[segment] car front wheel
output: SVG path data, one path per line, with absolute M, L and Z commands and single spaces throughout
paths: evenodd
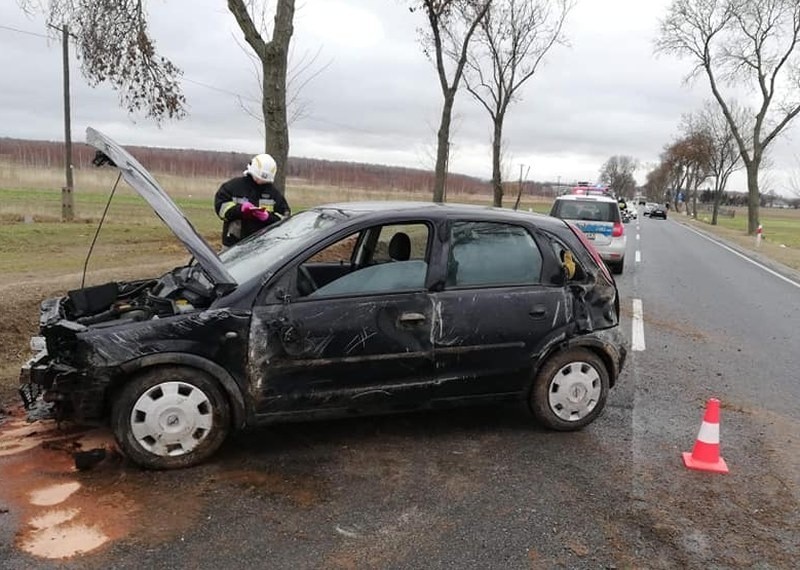
M 596 419 L 603 410 L 609 390 L 609 377 L 605 366 L 600 358 L 594 353 L 586 349 L 576 348 L 559 353 L 549 359 L 541 368 L 535 378 L 531 393 L 530 406 L 535 417 L 543 426 L 560 431 L 569 431 L 581 429 Z
M 111 425 L 118 444 L 128 458 L 143 467 L 153 469 L 170 469 L 186 467 L 198 464 L 214 453 L 224 441 L 230 426 L 230 410 L 226 397 L 215 380 L 198 370 L 181 367 L 160 367 L 145 371 L 126 384 L 116 396 L 112 404 Z

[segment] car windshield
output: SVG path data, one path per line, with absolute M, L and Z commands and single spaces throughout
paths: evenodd
M 220 258 L 227 270 L 237 283 L 242 284 L 278 265 L 284 260 L 298 250 L 315 241 L 331 227 L 341 223 L 349 217 L 345 212 L 335 209 L 314 209 L 299 213 L 278 224 L 255 234 L 219 254 Z

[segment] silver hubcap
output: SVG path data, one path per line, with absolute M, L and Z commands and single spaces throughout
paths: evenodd
M 599 373 L 593 366 L 585 362 L 573 362 L 565 365 L 557 372 L 551 383 L 548 396 L 549 407 L 561 419 L 567 421 L 577 421 L 587 416 L 596 406 L 601 394 L 602 385 Z
M 179 456 L 189 453 L 207 437 L 213 426 L 213 407 L 207 395 L 197 387 L 181 382 L 165 382 L 148 389 L 136 402 L 131 413 L 130 421 L 132 433 L 137 442 L 148 451 L 160 456 Z

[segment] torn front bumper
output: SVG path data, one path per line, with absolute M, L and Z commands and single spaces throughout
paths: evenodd
M 101 383 L 93 381 L 75 368 L 53 360 L 44 348 L 21 367 L 18 392 L 25 408 L 30 410 L 40 398 L 45 402 L 55 404 L 58 409 L 58 416 L 62 418 L 73 417 L 80 419 L 91 419 L 98 418 L 103 414 L 104 404 L 105 386 Z

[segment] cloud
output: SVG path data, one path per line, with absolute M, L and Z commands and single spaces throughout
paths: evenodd
M 510 110 L 504 128 L 506 161 L 515 178 L 520 163 L 530 165 L 532 179 L 595 180 L 603 162 L 614 154 L 630 154 L 644 163 L 655 162 L 664 145 L 677 135 L 681 114 L 697 109 L 708 94 L 705 83 L 683 84 L 688 63 L 652 55 L 659 17 L 665 12 L 669 0 L 608 0 L 578 3 L 566 24 L 570 47 L 557 46 Z M 321 71 L 299 93 L 307 111 L 291 128 L 292 155 L 431 168 L 442 103 L 436 72 L 417 43 L 417 29 L 425 24 L 421 13 L 410 13 L 407 2 L 363 0 L 305 0 L 297 5 L 292 49 L 294 64 L 319 52 L 314 68 Z M 88 87 L 78 71 L 79 62 L 72 56 L 72 91 L 74 138 L 81 141 L 86 125 L 99 127 L 126 144 L 206 148 L 227 151 L 256 152 L 263 147 L 263 126 L 242 109 L 242 101 L 258 113 L 259 88 L 249 51 L 232 16 L 219 0 L 194 0 L 189 11 L 185 2 L 149 2 L 151 30 L 160 51 L 183 69 L 190 114 L 185 121 L 164 123 L 160 128 L 141 117 L 132 117 L 119 107 L 118 96 L 108 86 Z M 63 136 L 60 43 L 0 28 L 0 136 L 59 139 Z M 453 127 L 451 169 L 486 178 L 491 174 L 490 120 L 486 112 L 462 89 L 457 98 Z M 7 26 L 44 34 L 43 18 L 27 19 L 13 2 L 0 3 L 0 22 Z M 775 170 L 797 168 L 788 138 L 774 148 Z M 643 182 L 645 170 L 636 173 Z

